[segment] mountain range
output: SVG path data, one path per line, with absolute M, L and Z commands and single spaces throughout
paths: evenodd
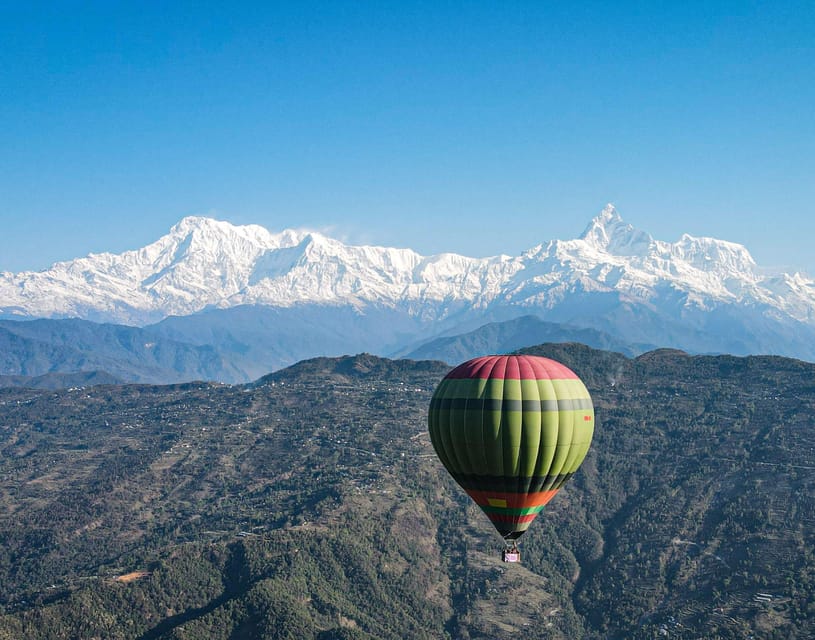
M 184 217 L 169 233 L 146 247 L 116 255 L 107 252 L 56 264 L 41 272 L 0 273 L 0 330 L 6 332 L 2 375 L 30 375 L 100 369 L 126 380 L 165 382 L 205 378 L 230 382 L 247 381 L 307 357 L 367 352 L 390 356 L 460 358 L 544 341 L 577 341 L 634 355 L 656 346 L 679 348 L 694 353 L 773 354 L 815 360 L 815 281 L 801 274 L 765 274 L 744 246 L 722 240 L 684 235 L 675 243 L 661 241 L 625 222 L 611 204 L 592 220 L 578 239 L 545 241 L 518 255 L 475 258 L 448 253 L 425 257 L 409 249 L 349 245 L 315 232 L 289 229 L 276 234 L 256 225 L 239 226 L 205 217 Z M 94 337 L 69 358 L 64 347 L 74 347 L 76 330 Z M 116 366 L 98 359 L 97 354 L 119 353 Z M 109 327 L 102 331 L 87 331 L 77 319 Z M 42 354 L 55 348 L 55 337 L 63 357 L 48 358 Z M 16 321 L 40 319 L 38 326 Z

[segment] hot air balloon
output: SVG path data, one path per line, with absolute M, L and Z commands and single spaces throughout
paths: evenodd
M 594 429 L 594 411 L 589 392 L 576 374 L 564 365 L 547 358 L 524 355 L 502 355 L 475 358 L 456 367 L 439 383 L 431 400 L 428 419 L 430 437 L 438 457 L 455 480 L 486 514 L 506 542 L 502 556 L 505 561 L 520 561 L 516 541 L 557 492 L 579 467 L 589 449 Z

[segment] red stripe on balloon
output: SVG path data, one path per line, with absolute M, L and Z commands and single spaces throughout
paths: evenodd
M 536 379 L 540 380 L 551 379 L 577 379 L 577 375 L 567 367 L 553 360 L 537 356 L 513 355 L 509 356 L 484 356 L 470 360 L 454 368 L 446 377 L 450 379 Z
M 491 513 L 487 513 L 488 518 L 493 522 L 510 523 L 525 523 L 530 522 L 536 518 L 538 514 L 518 515 L 505 514 Z

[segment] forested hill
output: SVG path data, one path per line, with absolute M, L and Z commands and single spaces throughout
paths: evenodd
M 0 639 L 39 638 L 227 639 L 516 638 L 815 638 L 815 369 L 815 365 L 782 358 L 691 357 L 677 351 L 655 351 L 634 359 L 577 345 L 545 345 L 528 351 L 560 359 L 584 378 L 596 404 L 596 440 L 583 466 L 522 539 L 523 566 L 505 565 L 499 561 L 500 540 L 485 517 L 449 478 L 433 454 L 426 432 L 426 410 L 433 388 L 449 368 L 441 363 L 385 360 L 368 355 L 307 361 L 246 386 L 195 384 L 172 386 L 106 385 L 59 391 L 0 389 Z

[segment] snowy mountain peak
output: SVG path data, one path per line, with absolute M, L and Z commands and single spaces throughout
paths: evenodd
M 678 258 L 702 271 L 716 271 L 720 273 L 752 279 L 756 279 L 756 263 L 747 248 L 740 244 L 708 237 L 695 237 L 684 233 L 679 241 L 671 245 L 671 254 L 673 258 Z
M 594 249 L 620 256 L 643 256 L 647 254 L 653 243 L 653 238 L 647 233 L 636 229 L 631 225 L 625 222 L 617 211 L 613 204 L 609 203 L 589 224 L 579 239 Z
M 223 229 L 230 224 L 215 219 L 202 216 L 187 216 L 183 218 L 170 229 L 170 235 L 183 235 L 210 228 L 218 229 L 219 228 Z
M 201 216 L 187 216 L 173 226 L 168 234 L 160 239 L 156 244 L 167 243 L 175 244 L 182 243 L 194 244 L 196 248 L 211 251 L 221 246 L 228 251 L 230 247 L 245 248 L 246 244 L 258 247 L 289 247 L 300 243 L 308 232 L 288 229 L 276 234 L 259 225 L 254 224 L 244 225 L 234 225 L 228 222 Z

